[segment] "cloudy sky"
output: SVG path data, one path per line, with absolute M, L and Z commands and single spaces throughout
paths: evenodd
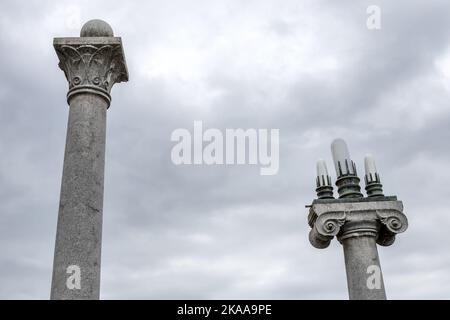
M 83 22 L 95 18 L 107 20 L 123 41 L 131 81 L 115 85 L 112 91 L 113 102 L 108 115 L 103 236 L 101 297 L 105 299 L 248 299 L 348 299 L 342 248 L 335 240 L 327 250 L 316 250 L 309 244 L 306 206 L 315 196 L 315 160 L 325 158 L 331 168 L 330 142 L 337 137 L 345 138 L 361 174 L 364 154 L 374 153 L 383 180 L 385 195 L 397 195 L 403 202 L 411 226 L 391 247 L 378 248 L 389 299 L 449 298 L 450 288 L 450 189 L 450 25 L 448 0 L 296 1 L 15 1 L 1 0 L 0 17 L 0 299 L 49 299 L 68 110 L 66 102 L 67 83 L 51 44 L 54 36 L 78 36 Z M 206 128 L 280 128 L 280 170 L 276 176 L 260 176 L 258 166 L 175 166 L 170 159 L 172 131 L 179 127 L 192 130 L 194 120 L 202 120 Z M 373 3 L 381 8 L 381 30 L 368 30 L 366 8 Z

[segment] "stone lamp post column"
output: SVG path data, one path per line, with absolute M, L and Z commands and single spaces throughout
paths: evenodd
M 339 199 L 334 199 L 332 190 L 331 180 L 324 161 L 320 159 L 317 166 L 317 191 L 318 198 L 310 206 L 308 221 L 311 228 L 309 239 L 312 245 L 317 248 L 327 248 L 334 237 L 343 245 L 349 295 L 350 300 L 378 300 L 387 299 L 376 245 L 389 246 L 395 241 L 395 235 L 405 231 L 409 225 L 407 219 L 403 212 L 403 204 L 394 196 L 387 197 L 383 195 L 381 182 L 372 156 L 366 157 L 365 162 L 366 175 L 365 180 L 368 197 L 364 198 L 360 191 L 359 182 L 355 165 L 351 159 L 345 141 L 338 139 L 332 143 L 332 152 L 337 174 L 337 182 Z
M 54 45 L 59 61 L 59 67 L 63 70 L 69 85 L 67 101 L 70 106 L 60 199 L 51 291 L 51 299 L 99 299 L 102 225 L 103 195 L 105 152 L 106 114 L 111 102 L 110 90 L 115 83 L 128 81 L 128 74 L 121 39 L 113 36 L 113 30 L 106 22 L 99 20 L 91 20 L 83 26 L 80 37 L 68 38 L 54 38 Z

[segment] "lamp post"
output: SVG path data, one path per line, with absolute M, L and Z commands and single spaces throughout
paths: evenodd
M 327 248 L 334 237 L 343 245 L 349 295 L 350 300 L 379 300 L 386 299 L 384 283 L 376 244 L 389 247 L 395 240 L 395 235 L 405 231 L 409 225 L 407 219 L 403 212 L 403 204 L 394 196 L 384 196 L 379 174 L 376 169 L 374 158 L 369 154 L 365 159 L 365 180 L 368 197 L 364 198 L 360 190 L 359 181 L 355 164 L 351 158 L 345 141 L 337 138 L 332 144 L 332 153 L 337 176 L 336 185 L 338 189 L 338 199 L 334 198 L 330 178 L 324 161 L 320 159 L 317 165 L 317 197 L 310 207 L 308 222 L 311 228 L 309 239 L 312 245 L 317 248 Z M 326 187 L 327 193 L 323 192 Z
M 113 30 L 106 22 L 99 20 L 91 20 L 83 26 L 80 37 L 70 38 L 54 38 L 54 47 L 59 59 L 59 67 L 63 70 L 69 85 L 67 100 L 69 107 L 69 114 L 58 217 L 51 292 L 51 299 L 98 299 L 100 290 L 100 272 L 104 174 L 106 127 L 106 114 L 111 102 L 110 92 L 113 84 L 129 80 L 121 39 L 113 36 Z

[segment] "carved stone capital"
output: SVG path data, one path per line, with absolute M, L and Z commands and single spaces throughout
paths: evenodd
M 408 221 L 405 215 L 401 211 L 395 210 L 377 210 L 377 217 L 381 223 L 381 227 L 377 239 L 377 244 L 384 246 L 388 246 L 392 244 L 395 240 L 395 235 L 404 232 L 408 227 Z
M 408 225 L 406 216 L 402 213 L 403 207 L 402 203 L 394 197 L 383 197 L 375 200 L 366 198 L 358 199 L 325 199 L 315 200 L 311 206 L 308 218 L 308 221 L 311 228 L 309 239 L 312 245 L 317 248 L 324 248 L 328 247 L 332 239 L 336 236 L 341 243 L 346 239 L 354 237 L 360 237 L 364 236 L 375 237 L 379 245 L 388 246 L 394 242 L 396 234 L 403 232 L 407 229 Z
M 78 38 L 54 38 L 54 47 L 60 61 L 59 66 L 64 72 L 69 84 L 69 90 L 67 95 L 68 103 L 73 96 L 80 93 L 92 93 L 100 95 L 107 100 L 109 106 L 111 100 L 110 93 L 112 86 L 116 83 L 128 81 L 128 73 L 122 45 L 121 38 L 115 37 L 82 37 Z
M 319 248 L 324 248 L 328 247 L 332 239 L 339 234 L 340 231 L 346 220 L 346 212 L 327 212 L 317 217 L 315 220 L 309 235 L 310 242 L 314 247 Z

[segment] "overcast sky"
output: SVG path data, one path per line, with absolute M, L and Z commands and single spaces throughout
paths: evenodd
M 363 156 L 369 152 L 375 155 L 386 195 L 397 195 L 403 202 L 410 225 L 406 233 L 399 235 L 393 247 L 379 247 L 388 299 L 449 298 L 450 288 L 450 187 L 450 1 L 412 1 L 323 1 L 313 0 L 275 1 L 1 1 L 0 8 L 0 298 L 49 299 L 68 110 L 66 100 L 67 84 L 52 45 L 53 37 L 78 36 L 83 22 L 95 18 L 105 19 L 122 38 L 131 81 L 114 85 L 112 105 L 108 111 L 102 261 L 101 299 L 319 299 L 348 299 L 342 247 L 336 240 L 325 250 L 314 249 L 309 243 L 306 207 L 315 197 L 315 161 L 324 157 L 334 177 L 329 143 L 338 136 L 346 139 L 360 175 L 363 171 Z M 170 160 L 172 130 L 183 127 L 192 131 L 194 120 L 202 120 L 205 128 L 280 128 L 280 170 L 276 176 L 260 176 L 258 166 L 175 166 Z M 373 3 L 381 7 L 381 30 L 368 30 L 366 8 Z

